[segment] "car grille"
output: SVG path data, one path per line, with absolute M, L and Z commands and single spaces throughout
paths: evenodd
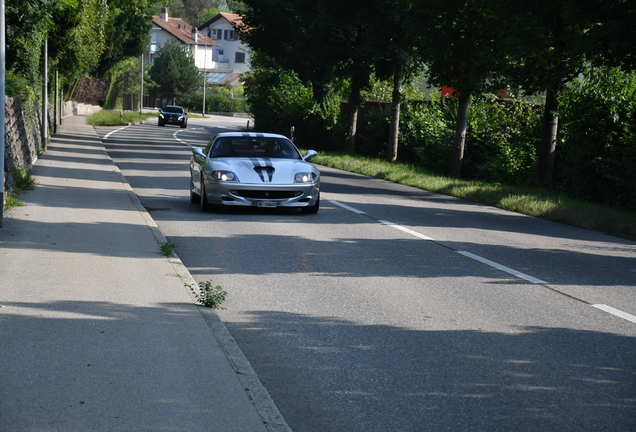
M 275 191 L 245 190 L 238 190 L 233 194 L 244 198 L 259 199 L 284 199 L 296 197 L 302 195 L 302 191 Z

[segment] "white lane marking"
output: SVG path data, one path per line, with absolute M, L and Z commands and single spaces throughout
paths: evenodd
M 109 136 L 116 132 L 120 131 L 126 128 L 131 127 L 129 126 L 125 126 L 123 127 L 118 129 L 110 132 L 103 137 L 102 139 L 104 140 L 109 138 Z
M 331 203 L 341 207 L 345 209 L 361 215 L 366 214 L 365 212 L 358 210 L 354 208 L 341 203 L 336 201 L 328 201 Z
M 636 316 L 627 313 L 620 310 L 604 304 L 595 304 L 591 306 L 603 311 L 631 322 L 636 323 Z
M 462 255 L 483 263 L 490 266 L 525 280 L 535 284 L 547 284 L 547 282 L 541 280 L 517 271 L 494 262 L 468 252 L 464 251 L 455 251 Z
M 190 147 L 196 147 L 184 141 L 177 137 L 177 134 L 181 132 L 185 132 L 186 130 L 178 130 L 173 133 L 173 138 L 179 142 L 186 145 Z M 191 131 L 200 129 L 202 128 L 189 128 L 188 130 Z
M 410 234 L 421 239 L 426 240 L 435 240 L 432 238 L 424 235 L 417 232 L 401 226 L 388 221 L 382 220 L 378 220 L 378 222 L 390 226 L 394 228 Z

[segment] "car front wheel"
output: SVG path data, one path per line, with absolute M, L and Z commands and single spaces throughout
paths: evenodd
M 201 211 L 208 211 L 210 206 L 208 201 L 207 196 L 205 189 L 205 184 L 203 178 L 201 178 L 200 197 L 199 202 Z
M 199 203 L 200 199 L 201 199 L 200 195 L 195 192 L 193 183 L 192 176 L 190 176 L 190 199 L 191 203 Z

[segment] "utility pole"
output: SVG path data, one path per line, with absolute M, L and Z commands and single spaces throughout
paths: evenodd
M 58 97 L 58 93 L 59 79 L 58 70 L 56 70 L 55 73 L 55 84 L 54 105 L 54 112 L 53 133 L 55 134 L 57 133 L 58 119 L 58 106 L 59 102 Z
M 204 118 L 205 116 L 205 108 L 206 92 L 207 70 L 207 47 L 208 49 L 207 42 L 207 34 L 204 36 L 206 37 L 206 41 L 204 55 L 204 60 L 203 87 L 203 103 L 202 114 Z
M 142 116 L 143 104 L 143 95 L 144 75 L 144 67 L 143 58 L 143 54 L 142 52 L 141 59 L 141 83 L 140 102 L 140 109 L 139 114 L 140 112 L 140 117 Z
M 46 151 L 47 149 L 48 131 L 48 123 L 47 125 L 48 117 L 48 39 L 44 39 L 44 62 L 43 85 L 42 115 L 42 129 L 41 133 L 43 150 Z
M 0 229 L 3 228 L 4 197 L 5 173 L 5 101 L 5 76 L 6 48 L 5 30 L 6 26 L 5 21 L 5 4 L 4 0 L 0 0 L 0 76 L 0 95 L 1 99 L 0 108 L 0 139 L 0 171 L 2 175 L 2 180 L 0 190 Z

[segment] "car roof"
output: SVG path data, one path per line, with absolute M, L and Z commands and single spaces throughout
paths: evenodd
M 224 132 L 218 134 L 216 138 L 227 137 L 236 137 L 259 138 L 275 138 L 290 139 L 283 135 L 270 133 L 254 132 Z

